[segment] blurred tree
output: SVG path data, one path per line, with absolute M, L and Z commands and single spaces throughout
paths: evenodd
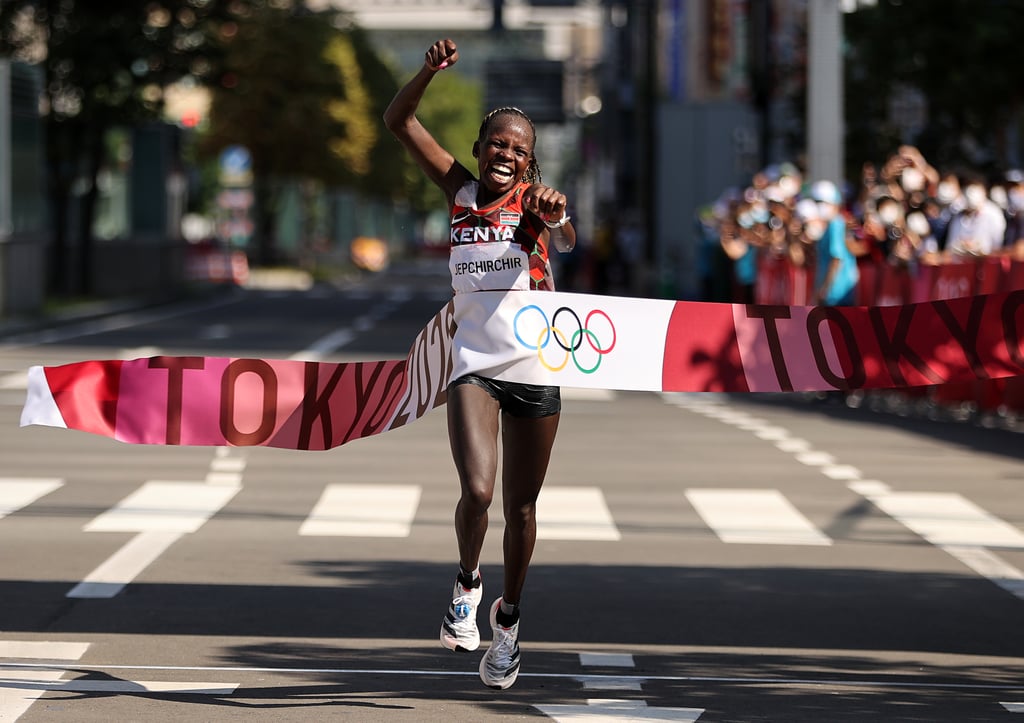
M 340 184 L 352 179 L 344 164 L 326 149 L 345 140 L 345 119 L 336 119 L 327 110 L 332 99 L 345 99 L 345 87 L 336 67 L 326 58 L 326 48 L 337 33 L 329 15 L 312 14 L 276 3 L 253 8 L 223 40 L 225 56 L 222 75 L 213 88 L 209 125 L 200 142 L 201 151 L 212 157 L 230 145 L 244 145 L 252 155 L 256 221 L 254 248 L 256 263 L 272 263 L 275 259 L 275 228 L 281 190 L 280 181 L 287 179 L 308 179 Z
M 52 210 L 53 242 L 50 257 L 50 292 L 60 295 L 91 292 L 93 227 L 97 193 L 97 176 L 104 158 L 104 139 L 111 127 L 133 125 L 160 117 L 165 86 L 188 75 L 201 83 L 216 75 L 221 56 L 214 41 L 251 0 L 105 0 L 101 3 L 82 0 L 1 0 L 0 5 L 0 53 L 43 66 L 44 78 L 42 104 L 45 117 L 48 190 Z M 69 265 L 70 209 L 77 194 L 81 194 L 76 232 L 80 245 L 78 274 L 73 276 Z
M 359 29 L 341 12 L 312 13 L 280 2 L 254 9 L 239 25 L 237 34 L 225 40 L 225 72 L 213 93 L 209 126 L 200 143 L 208 157 L 235 143 L 247 147 L 252 155 L 256 201 L 255 261 L 268 264 L 277 260 L 274 232 L 284 181 L 314 181 L 302 187 L 349 187 L 378 197 L 402 196 L 406 161 L 397 146 L 383 137 L 381 115 L 397 88 L 396 80 Z
M 1024 107 L 1024 86 L 1018 72 L 1021 32 L 1024 27 L 1024 3 L 1017 0 L 879 0 L 878 5 L 865 7 L 845 16 L 848 159 L 881 160 L 901 142 L 915 142 L 932 162 L 943 166 L 963 163 L 993 169 L 1006 161 L 1012 127 L 1020 129 Z M 906 99 L 907 89 L 918 89 L 927 103 L 926 123 L 921 129 L 903 127 L 889 110 Z

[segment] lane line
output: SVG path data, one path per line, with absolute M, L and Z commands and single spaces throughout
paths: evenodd
M 777 490 L 741 489 L 690 489 L 684 494 L 704 521 L 723 542 L 738 544 L 768 544 L 829 546 L 833 542 L 802 514 Z
M 342 348 L 356 338 L 356 334 L 349 327 L 343 327 L 329 333 L 312 343 L 308 348 L 290 355 L 289 360 L 306 361 L 318 361 L 327 355 Z
M 382 485 L 330 484 L 324 490 L 312 511 L 300 527 L 299 535 L 306 536 L 408 537 L 420 501 L 421 489 L 418 485 Z
M 542 673 L 520 672 L 519 678 L 582 680 L 612 680 L 627 679 L 640 681 L 669 682 L 728 683 L 795 686 L 828 686 L 858 688 L 872 687 L 885 688 L 1012 691 L 1024 693 L 1024 683 L 1006 684 L 962 683 L 931 681 L 903 681 L 870 679 L 755 677 L 731 676 L 613 675 L 566 673 Z M 414 677 L 479 677 L 478 671 L 432 670 L 426 669 L 290 668 L 251 666 L 179 666 L 163 665 L 75 664 L 73 670 L 108 671 L 116 670 L 169 671 L 229 673 L 257 673 L 315 675 L 356 675 Z M 20 663 L 0 662 L 0 669 L 66 670 L 63 666 L 41 663 Z
M 90 532 L 134 532 L 138 534 L 88 575 L 65 595 L 70 598 L 112 598 L 120 592 L 183 535 L 197 531 L 208 519 L 232 499 L 242 487 L 188 482 L 150 481 L 109 510 L 96 517 L 83 528 Z
M 1024 702 L 1001 702 L 1000 704 L 1009 712 L 1014 713 L 1024 713 Z
M 31 504 L 46 495 L 63 486 L 64 482 L 62 479 L 30 478 L 6 478 L 0 478 L 0 519 L 18 510 Z
M 139 533 L 76 585 L 65 596 L 69 598 L 88 599 L 110 599 L 118 594 L 173 544 L 185 534 L 181 532 L 151 531 Z
M 237 290 L 213 301 L 189 302 L 178 304 L 172 310 L 140 311 L 128 311 L 97 319 L 79 322 L 67 327 L 60 327 L 14 334 L 0 339 L 0 347 L 7 350 L 65 341 L 71 339 L 153 323 L 192 314 L 202 314 L 212 309 L 240 302 L 243 298 L 244 292 Z
M 782 451 L 794 454 L 797 460 L 810 466 L 818 466 L 825 475 L 833 479 L 848 480 L 847 488 L 862 496 L 926 541 L 944 551 L 981 576 L 1018 598 L 1024 600 L 1024 572 L 997 556 L 988 547 L 1023 549 L 1024 535 L 1018 529 L 982 509 L 959 494 L 927 492 L 895 492 L 883 481 L 860 479 L 861 473 L 856 467 L 838 464 L 831 455 L 813 449 L 806 440 L 785 437 L 783 427 L 773 434 L 781 438 L 774 445 Z M 666 402 L 712 418 L 729 419 L 726 406 L 694 401 L 688 397 L 662 395 Z
M 553 486 L 542 488 L 536 505 L 537 539 L 554 540 L 570 540 L 617 541 L 621 539 L 621 535 L 613 520 L 601 489 L 596 487 L 566 487 Z
M 231 695 L 240 685 L 233 683 L 184 682 L 116 680 L 56 680 L 46 677 L 29 677 L 15 673 L 5 677 L 0 677 L 0 688 L 9 691 L 32 691 L 41 694 L 47 692 L 79 692 L 139 694 L 146 693 Z M 36 674 L 25 671 L 31 675 Z

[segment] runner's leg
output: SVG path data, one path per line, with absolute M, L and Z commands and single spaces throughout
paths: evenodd
M 472 571 L 477 568 L 488 524 L 488 510 L 493 497 L 497 466 L 498 402 L 485 390 L 474 384 L 457 384 L 448 389 L 447 412 L 450 446 L 460 482 L 461 494 L 455 513 L 455 525 L 461 564 L 465 570 Z
M 536 540 L 536 501 L 545 477 L 559 421 L 560 413 L 540 418 L 519 418 L 502 414 L 503 463 L 502 484 L 505 530 L 503 543 L 504 555 L 504 598 L 507 603 L 518 605 Z

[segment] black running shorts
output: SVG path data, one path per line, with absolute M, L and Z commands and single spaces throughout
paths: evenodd
M 485 390 L 498 402 L 501 410 L 511 416 L 521 418 L 541 418 L 559 413 L 561 408 L 560 388 L 556 386 L 533 385 L 496 380 L 475 375 L 469 374 L 452 381 L 449 388 L 463 384 L 472 384 Z

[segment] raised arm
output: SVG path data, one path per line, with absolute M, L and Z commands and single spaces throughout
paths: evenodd
M 455 64 L 458 60 L 458 52 L 454 41 L 446 39 L 437 41 L 427 50 L 423 67 L 395 96 L 384 113 L 383 119 L 388 130 L 399 140 L 428 178 L 442 189 L 450 203 L 459 189 L 471 176 L 468 170 L 455 160 L 451 153 L 444 149 L 414 115 L 428 85 L 438 71 Z

